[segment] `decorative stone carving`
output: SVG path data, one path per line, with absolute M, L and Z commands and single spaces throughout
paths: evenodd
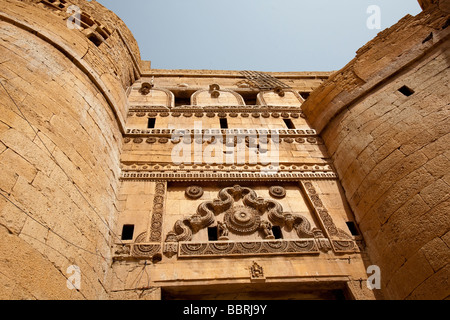
M 131 251 L 130 245 L 118 245 L 116 248 L 115 255 L 117 255 L 121 256 L 126 255 L 124 256 L 130 255 Z
M 239 137 L 246 137 L 250 135 L 260 136 L 264 135 L 269 137 L 274 136 L 282 136 L 282 138 L 311 138 L 312 143 L 322 143 L 322 140 L 317 135 L 316 131 L 312 130 L 302 130 L 292 129 L 288 130 L 284 129 L 230 129 L 226 130 L 222 129 L 206 129 L 194 131 L 195 130 L 166 129 L 127 129 L 126 134 L 135 135 L 153 135 L 159 138 L 161 135 L 168 136 L 176 134 L 181 135 L 185 134 L 185 135 L 197 133 L 207 135 L 226 135 L 232 134 Z M 213 112 L 209 112 L 205 115 L 209 117 L 214 117 L 217 115 Z M 173 112 L 172 115 L 177 117 L 181 116 L 181 112 Z M 250 116 L 247 112 L 245 117 Z
M 285 92 L 284 91 L 281 87 L 278 87 L 274 89 L 274 92 L 280 96 L 280 97 L 284 97 L 285 96 Z
M 178 252 L 178 243 L 174 242 L 167 242 L 165 243 L 164 244 L 163 253 L 168 257 L 170 258 L 177 254 Z
M 161 248 L 161 244 L 149 243 L 147 240 L 147 233 L 145 232 L 143 233 L 142 233 L 137 237 L 133 246 L 132 254 L 133 256 L 150 258 L 151 257 L 156 254 L 160 252 Z
M 219 98 L 220 94 L 220 91 L 216 90 L 215 90 L 211 92 L 211 97 L 214 98 Z
M 260 227 L 264 235 L 264 239 L 269 240 L 275 239 L 275 238 L 272 231 L 273 226 L 270 222 L 263 220 L 260 225 Z
M 219 221 L 218 224 L 219 241 L 225 241 L 230 239 L 228 237 L 229 231 L 227 224 Z
M 283 141 L 289 144 L 292 144 L 294 141 L 294 139 L 292 138 L 285 138 Z
M 252 282 L 253 281 L 258 281 L 265 280 L 264 272 L 263 267 L 262 267 L 255 262 L 254 261 L 250 268 L 250 273 Z
M 153 84 L 147 82 L 143 82 L 145 83 L 142 83 L 141 88 L 140 87 L 139 92 L 143 95 L 148 95 L 153 87 Z
M 236 206 L 228 211 L 224 216 L 224 220 L 231 230 L 238 234 L 252 234 L 260 228 L 261 219 L 259 215 L 258 211 L 252 208 L 243 206 Z
M 233 187 L 222 189 L 219 193 L 218 198 L 212 201 L 206 201 L 199 205 L 196 213 L 190 217 L 176 222 L 173 230 L 166 236 L 166 242 L 171 241 L 190 241 L 193 234 L 204 228 L 211 226 L 216 222 L 216 216 L 220 214 L 224 214 L 224 221 L 231 232 L 238 234 L 251 234 L 262 229 L 266 239 L 273 239 L 272 228 L 272 223 L 281 227 L 286 227 L 288 231 L 295 229 L 300 238 L 314 238 L 314 228 L 312 231 L 309 221 L 304 216 L 287 213 L 283 213 L 283 208 L 278 202 L 271 200 L 266 200 L 257 196 L 257 195 L 252 189 L 236 185 Z M 261 227 L 261 216 L 266 213 L 270 221 L 270 226 L 266 223 Z M 234 203 L 242 199 L 242 205 Z
M 210 91 L 216 91 L 220 90 L 220 86 L 217 84 L 211 84 L 210 87 Z
M 190 181 L 194 180 L 199 181 L 215 181 L 219 180 L 226 181 L 258 181 L 256 182 L 267 181 L 275 182 L 284 181 L 294 181 L 309 180 L 313 179 L 318 180 L 325 179 L 329 180 L 330 179 L 337 180 L 337 175 L 332 172 L 308 173 L 278 173 L 269 175 L 259 172 L 246 173 L 238 172 L 230 172 L 212 173 L 208 172 L 194 173 L 189 172 L 183 173 L 176 173 L 174 169 L 174 172 L 162 172 L 158 173 L 154 172 L 136 172 L 132 171 L 128 172 L 122 172 L 120 179 L 123 180 L 148 180 L 153 181 L 157 180 L 172 181 Z M 261 166 L 255 170 L 261 171 Z M 230 171 L 230 169 L 224 167 L 224 170 Z
M 186 189 L 185 193 L 188 198 L 194 199 L 198 199 L 202 197 L 204 193 L 204 192 L 202 188 L 198 186 L 191 186 Z
M 162 226 L 164 209 L 164 205 L 166 189 L 166 184 L 162 182 L 158 182 L 155 186 L 155 194 L 153 204 L 153 210 L 151 224 L 152 228 L 151 229 L 150 240 L 153 242 L 162 242 Z
M 300 239 L 298 240 L 276 240 L 254 241 L 241 242 L 227 241 L 222 241 L 205 243 L 183 242 L 178 243 L 179 249 L 178 258 L 212 257 L 249 256 L 291 255 L 318 254 L 320 253 L 315 239 Z
M 329 238 L 331 239 L 331 244 L 335 252 L 359 252 L 359 248 L 356 243 L 350 235 L 344 231 L 336 227 L 333 220 L 328 211 L 325 207 L 318 194 L 312 182 L 311 181 L 301 182 L 301 183 L 320 220 L 325 228 Z

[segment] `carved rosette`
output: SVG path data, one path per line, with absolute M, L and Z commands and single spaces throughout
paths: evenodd
M 260 227 L 261 219 L 258 211 L 252 208 L 244 206 L 235 206 L 226 213 L 224 217 L 224 220 L 229 229 L 233 231 L 238 234 L 251 234 L 257 231 Z
M 283 187 L 279 186 L 274 186 L 269 189 L 269 193 L 272 197 L 276 198 L 281 199 L 285 197 L 286 197 L 286 191 Z
M 198 199 L 202 197 L 204 193 L 203 188 L 202 188 L 198 186 L 191 186 L 186 189 L 185 194 L 188 198 L 193 199 Z

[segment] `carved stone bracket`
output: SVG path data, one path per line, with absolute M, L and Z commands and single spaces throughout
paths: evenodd
M 136 260 L 134 259 L 150 260 L 161 256 L 162 248 L 161 243 L 140 242 L 141 240 L 147 237 L 147 233 L 142 233 L 138 238 L 135 243 L 131 244 L 121 245 L 123 244 L 116 244 L 113 258 L 115 261 L 124 260 Z

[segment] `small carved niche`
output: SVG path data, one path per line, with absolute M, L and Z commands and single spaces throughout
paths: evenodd
M 265 282 L 266 278 L 265 280 L 264 270 L 262 266 L 255 262 L 254 261 L 250 268 L 251 281 L 254 282 Z

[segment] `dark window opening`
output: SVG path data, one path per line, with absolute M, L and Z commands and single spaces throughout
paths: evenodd
M 94 34 L 92 34 L 88 36 L 88 39 L 92 42 L 98 47 L 103 43 L 103 40 L 99 38 L 99 37 Z
M 404 95 L 408 97 L 415 93 L 412 89 L 406 86 L 401 87 L 398 91 L 400 92 Z
M 249 106 L 253 105 L 257 105 L 257 96 L 259 91 L 254 91 L 256 92 L 250 91 L 252 92 L 240 92 L 241 95 L 244 100 L 245 105 Z
M 101 37 L 105 40 L 107 40 L 109 36 L 109 31 L 105 28 L 101 29 L 103 28 L 97 27 L 96 31 L 98 32 Z
M 357 228 L 355 223 L 353 222 L 346 222 L 346 223 L 348 227 L 348 228 L 353 236 L 358 236 L 360 235 Z
M 221 129 L 228 129 L 228 122 L 226 118 L 222 118 L 221 117 L 220 122 Z
M 87 26 L 82 26 L 84 27 L 85 27 L 85 28 L 94 26 L 95 23 L 90 16 L 83 12 L 82 14 L 81 12 L 81 21 Z
M 208 229 L 208 240 L 211 241 L 218 241 L 218 228 L 216 227 L 211 227 L 209 228 Z
M 282 230 L 281 232 L 281 227 L 277 226 L 273 226 L 272 229 L 273 234 L 276 240 L 277 239 L 283 239 Z
M 294 124 L 291 119 L 283 119 L 288 129 L 296 129 Z
M 121 239 L 124 240 L 133 240 L 134 232 L 134 225 L 124 225 L 122 231 L 122 235 Z
M 188 107 L 191 103 L 190 98 L 190 96 L 185 97 L 181 97 L 175 96 L 175 106 L 182 106 L 187 105 Z
M 148 120 L 148 124 L 147 128 L 151 129 L 155 128 L 156 120 L 156 118 L 149 118 Z

